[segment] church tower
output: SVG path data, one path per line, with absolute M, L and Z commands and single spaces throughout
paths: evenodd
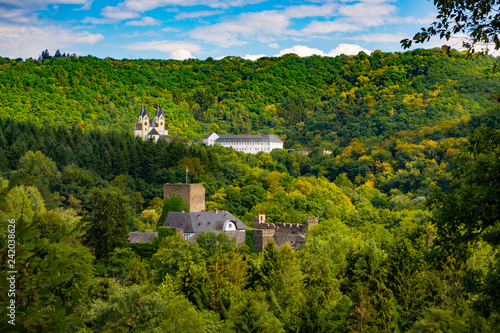
M 146 136 L 149 132 L 149 114 L 146 108 L 142 104 L 141 111 L 141 112 L 139 116 L 139 121 L 141 124 L 142 130 L 141 137 L 144 141 L 146 137 Z
M 168 128 L 165 123 L 165 116 L 164 112 L 160 106 L 158 105 L 156 110 L 155 117 L 154 116 L 155 121 L 158 125 L 158 133 L 161 135 L 168 135 Z
M 158 105 L 156 109 L 156 112 L 153 118 L 151 118 L 146 108 L 142 105 L 138 120 L 138 122 L 134 124 L 134 136 L 139 137 L 143 140 L 153 139 L 156 143 L 160 139 L 171 140 L 168 134 L 168 124 L 165 118 L 165 114 L 161 107 Z

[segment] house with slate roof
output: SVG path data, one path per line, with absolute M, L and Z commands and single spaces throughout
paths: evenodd
M 134 124 L 134 136 L 143 138 L 141 140 L 147 140 L 151 138 L 156 142 L 160 139 L 170 140 L 168 133 L 168 123 L 166 123 L 164 111 L 162 109 L 158 104 L 156 112 L 153 118 L 150 117 L 149 113 L 146 108 L 142 104 L 141 110 L 139 116 L 138 122 Z
M 255 154 L 259 152 L 266 152 L 270 153 L 273 149 L 283 149 L 283 141 L 273 134 L 257 135 L 224 135 L 213 132 L 208 134 L 203 138 L 203 142 L 209 146 L 216 144 L 219 144 L 225 147 L 229 147 L 239 151 Z
M 241 245 L 244 241 L 245 237 L 245 230 L 249 228 L 236 217 L 227 211 L 222 210 L 213 210 L 211 211 L 202 211 L 186 213 L 184 212 L 169 212 L 163 226 L 183 230 L 183 235 L 185 240 L 193 241 L 198 233 L 202 231 L 211 231 L 217 234 L 221 232 L 225 232 L 231 237 L 235 237 L 237 245 Z

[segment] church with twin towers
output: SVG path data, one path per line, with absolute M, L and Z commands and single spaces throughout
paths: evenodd
M 151 118 L 148 111 L 144 105 L 142 105 L 141 110 L 139 116 L 138 122 L 134 124 L 134 137 L 140 137 L 144 140 L 153 139 L 156 143 L 160 138 L 163 139 L 170 140 L 168 133 L 168 124 L 165 120 L 165 115 L 163 109 L 158 105 L 156 109 L 155 115 Z

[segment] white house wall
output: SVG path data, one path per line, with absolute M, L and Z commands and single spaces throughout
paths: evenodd
M 248 153 L 255 154 L 259 152 L 270 152 L 274 149 L 283 149 L 283 143 L 275 142 L 221 142 L 220 144 L 225 147 L 229 147 L 234 149 L 238 151 L 242 151 Z

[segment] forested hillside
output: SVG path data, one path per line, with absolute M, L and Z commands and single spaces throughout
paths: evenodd
M 400 131 L 385 139 L 351 140 L 345 148 L 334 146 L 332 155 L 325 155 L 319 147 L 308 156 L 284 150 L 249 155 L 222 147 L 188 146 L 181 142 L 143 141 L 127 133 L 88 131 L 5 120 L 0 121 L 0 167 L 6 180 L 0 180 L 0 218 L 3 226 L 15 218 L 17 234 L 24 242 L 17 247 L 17 263 L 24 268 L 19 278 L 18 316 L 26 330 L 58 329 L 71 332 L 133 331 L 150 332 L 239 332 L 243 331 L 272 332 L 428 331 L 429 327 L 451 332 L 491 332 L 498 328 L 498 305 L 492 292 L 498 289 L 495 230 L 490 228 L 475 246 L 448 241 L 449 214 L 442 210 L 436 222 L 425 201 L 439 209 L 442 195 L 457 189 L 476 191 L 478 184 L 489 196 L 477 202 L 465 200 L 484 213 L 498 197 L 498 150 L 500 135 L 488 136 L 481 125 L 499 128 L 500 120 L 496 110 L 472 117 L 468 122 L 458 121 L 412 131 Z M 307 242 L 297 254 L 288 246 L 277 252 L 271 242 L 263 254 L 256 254 L 247 246 L 237 249 L 229 238 L 208 233 L 199 236 L 197 243 L 189 243 L 158 227 L 168 212 L 185 209 L 175 198 L 162 201 L 162 182 L 184 182 L 185 166 L 189 166 L 190 182 L 202 182 L 207 190 L 207 208 L 227 209 L 248 223 L 253 214 L 267 214 L 270 221 L 304 223 L 308 216 L 318 216 L 321 222 L 308 233 Z M 156 242 L 130 247 L 126 241 L 128 230 L 159 230 L 161 237 Z M 490 210 L 487 216 L 494 222 L 498 213 Z M 465 136 L 478 131 L 469 145 Z M 8 285 L 2 284 L 2 297 L 6 298 Z M 469 149 L 474 151 L 478 163 L 470 158 Z M 6 238 L 2 237 L 0 246 L 7 250 Z M 462 212 L 475 214 L 473 208 Z M 9 258 L 4 250 L 3 263 Z M 39 308 L 45 316 L 37 316 Z
M 172 134 L 196 141 L 211 130 L 236 134 L 261 133 L 275 133 L 285 139 L 285 147 L 314 147 L 326 142 L 348 142 L 350 138 L 380 137 L 400 130 L 417 129 L 476 114 L 494 106 L 492 94 L 498 91 L 499 81 L 484 79 L 484 71 L 492 66 L 494 59 L 486 56 L 477 56 L 467 59 L 465 54 L 454 51 L 444 52 L 440 49 L 419 50 L 402 53 L 384 53 L 376 50 L 371 56 L 361 53 L 356 56 L 321 57 L 317 56 L 303 58 L 293 55 L 249 61 L 231 56 L 220 60 L 126 60 L 100 59 L 93 57 L 59 57 L 41 61 L 0 59 L 0 117 L 49 124 L 57 123 L 71 127 L 76 126 L 88 129 L 113 129 L 131 132 L 142 103 L 151 109 L 159 102 L 165 111 Z
M 96 59 L 92 57 L 47 59 L 43 62 L 0 59 L 0 208 L 1 248 L 0 295 L 1 304 L 16 303 L 14 328 L 2 311 L 0 331 L 53 332 L 305 332 L 500 332 L 500 258 L 499 253 L 500 141 L 499 82 L 485 79 L 483 73 L 495 60 L 481 55 L 467 60 L 463 54 L 435 49 L 392 54 L 376 52 L 371 56 L 299 58 L 293 55 L 249 61 L 236 58 L 178 61 Z M 250 225 L 254 214 L 265 214 L 268 222 L 305 223 L 311 215 L 320 219 L 308 232 L 305 243 L 296 251 L 287 245 L 277 250 L 270 241 L 264 253 L 255 253 L 251 231 L 240 249 L 226 234 L 202 233 L 191 243 L 161 226 L 168 212 L 187 210 L 180 196 L 163 199 L 162 183 L 185 183 L 187 168 L 189 182 L 203 184 L 206 189 L 206 210 L 225 209 Z M 185 140 L 198 140 L 210 130 L 232 133 L 274 132 L 282 137 L 290 148 L 309 147 L 312 153 L 304 155 L 300 149 L 275 149 L 271 153 L 245 154 L 223 146 L 187 145 Z M 131 134 L 141 103 L 150 108 L 160 102 L 169 122 L 173 141 L 142 141 Z M 158 231 L 158 237 L 150 243 L 128 244 L 128 231 Z M 17 270 L 14 288 L 7 276 L 13 269 Z

